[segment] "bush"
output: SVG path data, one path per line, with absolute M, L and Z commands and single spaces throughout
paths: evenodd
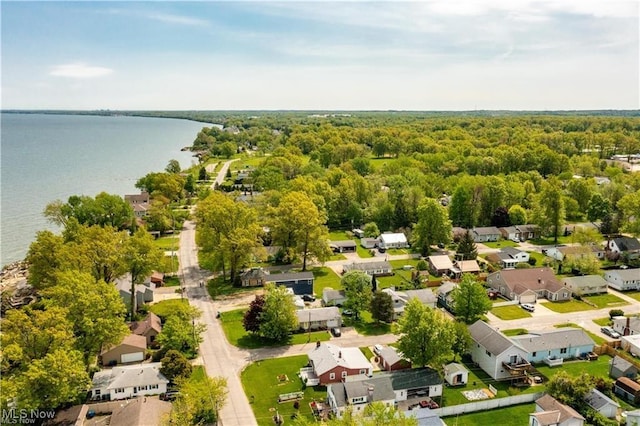
M 424 271 L 428 269 L 428 265 L 426 261 L 421 259 L 417 262 L 416 269 L 419 271 Z
M 624 311 L 620 309 L 613 309 L 609 311 L 610 320 L 611 319 L 616 316 L 624 316 Z
M 533 257 L 530 257 L 528 261 L 528 264 L 532 266 L 535 266 L 537 262 L 537 259 Z

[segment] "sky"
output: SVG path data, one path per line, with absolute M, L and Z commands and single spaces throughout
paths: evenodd
M 483 0 L 365 1 L 251 2 L 242 1 L 66 2 L 1 1 L 0 5 L 1 23 L 1 108 L 5 109 L 219 110 L 497 110 L 636 109 L 640 107 L 639 79 L 640 21 L 639 3 L 635 0 Z

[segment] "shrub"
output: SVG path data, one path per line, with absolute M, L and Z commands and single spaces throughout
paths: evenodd
M 528 264 L 532 266 L 535 266 L 537 262 L 537 259 L 533 257 L 530 257 L 528 261 Z
M 624 311 L 620 309 L 613 309 L 609 311 L 609 315 L 611 319 L 616 316 L 624 316 Z
M 420 271 L 424 271 L 428 269 L 428 265 L 426 261 L 421 259 L 417 262 L 416 269 Z

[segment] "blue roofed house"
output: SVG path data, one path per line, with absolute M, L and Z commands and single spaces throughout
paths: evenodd
M 595 343 L 582 328 L 560 328 L 554 330 L 535 332 L 529 332 L 528 334 L 511 337 L 511 340 L 528 352 L 527 360 L 532 363 L 545 362 L 552 365 L 556 365 L 561 364 L 564 359 L 576 358 L 593 351 Z
M 265 277 L 265 283 L 273 283 L 277 286 L 284 286 L 293 290 L 295 295 L 313 294 L 314 277 L 312 272 L 306 272 L 281 273 L 279 274 L 267 274 Z

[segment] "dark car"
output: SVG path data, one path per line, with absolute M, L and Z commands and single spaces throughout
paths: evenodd
M 165 393 L 160 394 L 160 399 L 166 401 L 172 401 L 176 399 L 180 394 L 180 392 L 178 391 L 168 391 Z
M 341 332 L 340 328 L 336 327 L 335 327 L 331 329 L 331 334 L 335 337 L 339 337 L 341 336 Z
M 314 295 L 306 294 L 302 296 L 302 300 L 306 302 L 313 302 L 317 299 L 316 298 Z
M 602 327 L 601 330 L 601 332 L 615 339 L 617 339 L 621 337 L 619 333 L 612 328 L 610 327 Z

